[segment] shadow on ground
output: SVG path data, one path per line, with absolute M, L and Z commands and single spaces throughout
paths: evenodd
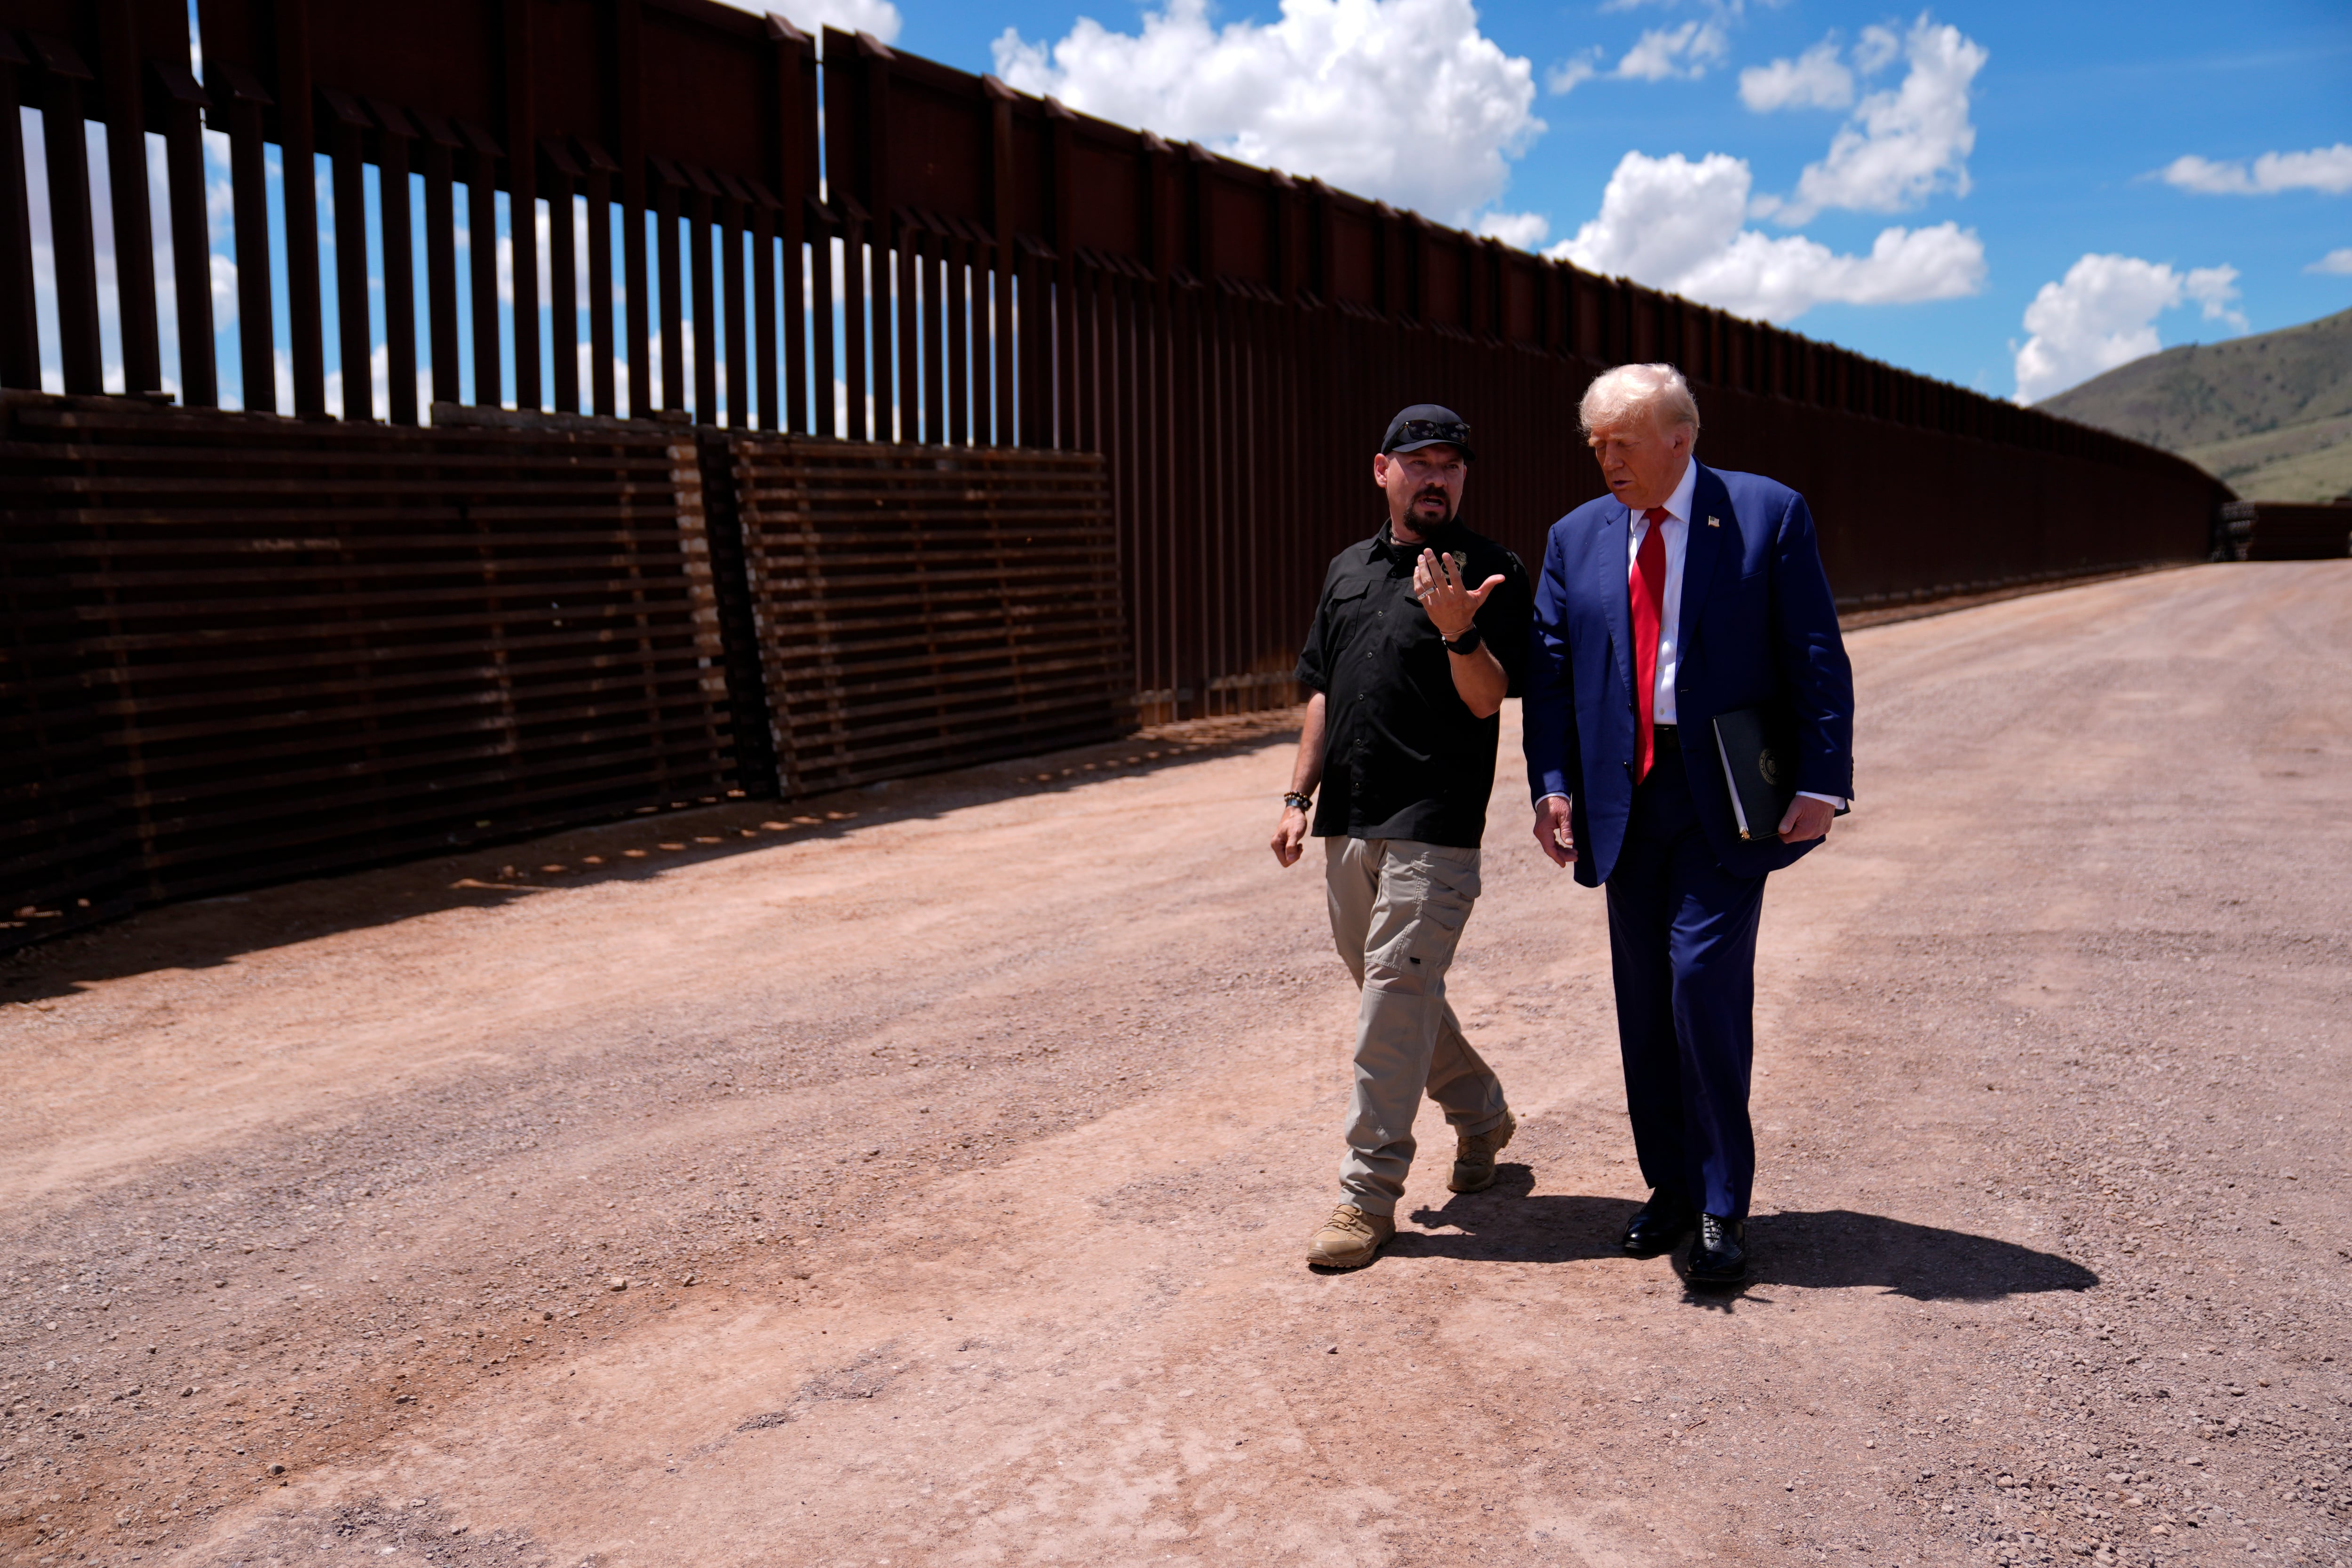
M 0 1005 L 68 994 L 88 984 L 163 969 L 212 967 L 253 952 L 457 908 L 493 908 L 552 889 L 646 878 L 690 863 L 1031 795 L 1160 770 L 1297 738 L 1297 711 L 1286 709 L 1156 727 L 1122 741 L 791 801 L 753 800 L 635 816 L 507 843 L 151 909 L 0 955 Z
M 1808 1289 L 1872 1288 L 1919 1300 L 1989 1301 L 2021 1294 L 2091 1289 L 2100 1282 L 2096 1273 L 2066 1258 L 2000 1239 L 1847 1210 L 1785 1211 L 1756 1216 L 1748 1226 L 1751 1262 L 1747 1289 L 1781 1285 Z M 1410 1216 L 1422 1231 L 1402 1231 L 1385 1250 L 1388 1255 L 1548 1264 L 1623 1258 L 1616 1242 L 1639 1204 L 1633 1197 L 1532 1194 L 1529 1167 L 1506 1163 L 1495 1188 L 1414 1211 Z

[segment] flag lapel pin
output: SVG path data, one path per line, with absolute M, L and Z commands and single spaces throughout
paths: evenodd
M 1719 521 L 1717 516 L 1711 515 L 1707 517 L 1707 525 L 1712 528 L 1719 527 Z

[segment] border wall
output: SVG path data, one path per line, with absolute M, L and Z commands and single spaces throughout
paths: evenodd
M 1697 387 L 1708 460 L 1787 479 L 1811 500 L 1840 605 L 1856 611 L 2206 557 L 2224 489 L 2182 458 L 1633 284 L 1511 249 L 1358 196 L 1106 122 L 841 31 L 822 38 L 709 0 L 197 0 L 202 75 L 184 0 L 0 0 L 0 389 L 11 389 L 0 534 L 8 622 L 0 631 L 0 940 L 109 909 L 692 799 L 815 788 L 1294 699 L 1289 668 L 1328 557 L 1377 525 L 1369 453 L 1395 406 L 1435 399 L 1469 417 L 1480 449 L 1467 519 L 1531 557 L 1551 519 L 1597 490 L 1573 409 L 1591 374 L 1623 360 L 1672 360 Z M 237 259 L 215 332 L 215 239 Z M 232 200 L 207 212 L 207 157 L 226 163 Z M 926 587 L 900 591 L 888 563 L 919 558 Z M 1034 611 L 1050 600 L 1075 610 L 1050 638 Z

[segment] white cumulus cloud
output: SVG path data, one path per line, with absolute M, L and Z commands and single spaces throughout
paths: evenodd
M 2159 173 L 2161 179 L 2179 189 L 2203 195 L 2273 195 L 2297 189 L 2308 189 L 2338 195 L 2352 190 L 2352 144 L 2341 143 L 2303 152 L 2264 153 L 2250 162 L 2215 162 L 2194 154 L 2179 157 Z
M 1785 225 L 1800 225 L 1825 208 L 1890 212 L 1916 206 L 1939 189 L 1964 195 L 1970 189 L 1967 163 L 1976 137 L 1969 109 L 1973 79 L 1990 58 L 1987 49 L 1923 14 L 1899 42 L 1909 68 L 1898 86 L 1864 97 L 1834 138 L 1825 158 L 1803 169 L 1794 195 L 1784 201 L 1768 197 L 1759 205 Z M 1856 65 L 1867 74 L 1889 62 L 1895 39 L 1884 29 L 1868 29 L 1854 51 Z
M 1508 179 L 1508 162 L 1545 129 L 1531 110 L 1537 88 L 1530 60 L 1510 56 L 1481 32 L 1470 0 L 1284 0 L 1279 21 L 1211 24 L 1207 0 L 1170 0 L 1163 9 L 1145 12 L 1139 33 L 1118 33 L 1083 16 L 1058 42 L 1029 42 L 1010 27 L 992 45 L 997 73 L 1017 89 L 1052 95 L 1085 112 L 1180 140 L 1194 140 L 1253 163 L 1305 174 L 1452 222 L 1464 222 L 1499 195 Z
M 1585 52 L 1557 63 L 1547 70 L 1544 79 L 1545 90 L 1554 96 L 1565 96 L 1578 86 L 1600 74 L 1600 49 L 1596 47 Z
M 1742 69 L 1738 80 L 1738 93 L 1745 106 L 1759 113 L 1790 108 L 1841 109 L 1852 105 L 1854 96 L 1854 72 L 1839 58 L 1839 47 L 1832 37 L 1812 47 L 1795 58 L 1776 58 L 1768 65 Z
M 1743 315 L 1780 322 L 1822 303 L 1891 304 L 1963 297 L 1980 289 L 1986 272 L 1979 236 L 1950 222 L 1915 229 L 1887 227 L 1865 255 L 1840 254 L 1803 236 L 1772 237 L 1744 227 L 1753 175 L 1746 161 L 1715 153 L 1693 162 L 1677 153 L 1656 159 L 1633 151 L 1623 156 L 1605 189 L 1600 215 L 1548 253 L 1595 272 L 1623 275 Z
M 1676 27 L 1646 30 L 1622 58 L 1612 73 L 1620 78 L 1654 81 L 1678 78 L 1696 80 L 1712 66 L 1720 65 L 1728 56 L 1728 39 L 1724 26 L 1716 19 L 1688 21 Z
M 2084 255 L 2059 281 L 2045 282 L 2025 311 L 2022 324 L 2032 335 L 2014 353 L 2018 399 L 2021 403 L 2036 403 L 2093 376 L 2158 351 L 2162 346 L 2156 325 L 2158 315 L 2190 302 L 2200 304 L 2204 319 L 2221 321 L 2242 330 L 2246 320 L 2231 307 L 2238 296 L 2236 269 L 2227 266 L 2178 271 L 2169 265 L 2121 255 Z
M 2333 250 L 2303 269 L 2308 273 L 2326 275 L 2352 276 L 2352 246 Z
M 1549 222 L 1543 215 L 1530 212 L 1517 213 L 1495 211 L 1479 216 L 1473 225 L 1473 232 L 1483 237 L 1495 238 L 1519 249 L 1532 251 L 1540 246 L 1549 233 Z

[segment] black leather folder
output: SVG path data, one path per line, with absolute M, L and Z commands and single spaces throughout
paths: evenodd
M 1739 837 L 1746 841 L 1775 837 L 1794 795 L 1797 756 L 1793 719 L 1783 709 L 1755 707 L 1716 715 L 1711 722 Z

